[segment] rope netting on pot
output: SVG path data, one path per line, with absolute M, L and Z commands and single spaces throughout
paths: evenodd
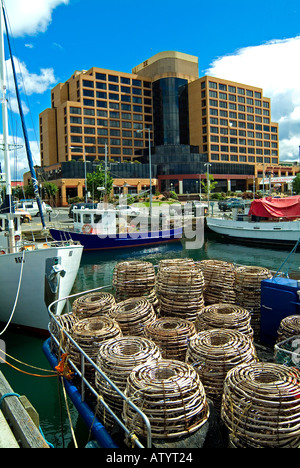
M 99 317 L 94 317 L 83 319 L 74 324 L 70 331 L 70 336 L 88 356 L 95 364 L 97 357 L 99 348 L 102 343 L 108 340 L 122 336 L 122 332 L 120 326 L 113 318 L 101 316 Z M 73 343 L 68 340 L 67 348 L 66 350 L 69 355 L 69 357 L 80 370 L 81 366 L 81 355 Z M 95 379 L 95 372 L 93 367 L 90 363 L 86 361 L 85 366 L 85 374 L 89 381 L 93 384 Z
M 121 262 L 116 265 L 113 272 L 113 279 L 112 283 L 116 292 L 115 294 L 117 302 L 123 301 L 129 298 L 136 297 L 146 297 L 148 301 L 152 303 L 153 307 L 157 308 L 157 298 L 155 292 L 155 284 L 156 278 L 154 265 L 149 262 L 141 261 L 124 261 L 126 262 Z
M 214 329 L 201 332 L 189 343 L 187 354 L 187 362 L 194 366 L 204 386 L 207 396 L 212 400 L 217 411 L 220 411 L 222 398 L 224 381 L 227 373 L 232 368 L 242 363 L 250 363 L 258 361 L 256 351 L 253 345 L 253 341 L 239 331 L 222 329 Z
M 204 287 L 204 277 L 202 271 L 195 263 L 187 264 L 178 263 L 171 266 L 160 266 L 158 272 L 156 286 L 157 295 L 159 302 L 160 316 L 173 316 L 189 320 L 194 321 L 198 313 L 204 306 L 204 297 L 203 293 Z
M 174 317 L 162 317 L 145 327 L 145 336 L 157 344 L 161 352 L 163 358 L 168 359 L 172 359 L 185 361 L 188 344 L 191 339 L 196 336 L 196 330 L 194 324 L 187 320 Z
M 261 296 L 261 281 L 272 278 L 271 272 L 267 268 L 252 266 L 244 266 L 236 268 L 235 293 L 236 291 L 236 304 L 237 304 L 246 309 L 251 313 L 251 325 L 253 329 L 255 338 L 260 336 L 260 318 Z
M 157 316 L 152 305 L 146 298 L 142 297 L 133 297 L 118 303 L 111 312 L 109 315 L 117 321 L 122 330 L 123 335 L 143 336 L 145 326 L 152 322 L 156 320 Z
M 101 345 L 98 352 L 97 361 L 98 366 L 115 385 L 123 392 L 126 390 L 127 378 L 132 370 L 138 365 L 150 362 L 155 362 L 162 357 L 159 349 L 155 343 L 143 337 L 135 336 L 127 336 L 111 340 Z M 120 417 L 123 407 L 123 400 L 119 395 L 107 382 L 99 373 L 96 373 L 96 377 L 95 381 L 97 390 L 114 412 Z M 106 420 L 109 425 L 113 425 L 113 419 L 100 405 L 98 414 L 102 421 Z
M 300 335 L 300 315 L 291 315 L 282 319 L 279 325 L 277 332 L 277 343 L 278 343 L 294 336 Z
M 231 446 L 239 448 L 299 448 L 300 444 L 300 371 L 277 364 L 260 362 L 251 364 L 237 366 L 228 373 L 225 380 L 221 416 L 230 433 Z
M 203 385 L 196 371 L 189 365 L 180 361 L 166 360 L 162 359 L 154 363 L 143 364 L 133 369 L 128 378 L 125 395 L 149 417 L 153 439 L 161 439 L 182 437 L 193 433 L 205 424 L 209 416 L 209 408 Z M 127 425 L 137 436 L 146 437 L 146 427 L 141 417 L 125 401 L 124 405 L 123 418 Z
M 73 302 L 72 309 L 73 314 L 77 316 L 80 319 L 89 318 L 89 317 L 105 315 L 109 313 L 116 303 L 114 296 L 110 293 L 106 292 L 95 292 L 91 293 L 88 293 L 78 298 Z
M 251 338 L 253 338 L 253 330 L 251 326 L 251 315 L 249 311 L 235 304 L 216 303 L 216 304 L 205 306 L 199 313 L 195 321 L 195 325 L 197 332 L 199 332 L 210 329 L 231 329 L 239 331 Z
M 235 280 L 235 268 L 233 264 L 224 261 L 212 260 L 201 260 L 198 264 L 204 274 L 205 286 L 204 297 L 206 306 L 212 304 L 219 302 L 230 303 L 235 303 L 236 297 L 234 288 Z

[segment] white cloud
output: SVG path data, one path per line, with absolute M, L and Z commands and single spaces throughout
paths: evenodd
M 46 31 L 52 20 L 52 13 L 55 8 L 61 5 L 68 5 L 70 0 L 8 0 L 6 6 L 12 34 L 16 37 L 27 35 L 34 35 Z
M 298 160 L 299 156 L 300 134 L 300 62 L 298 58 L 300 54 L 300 36 L 282 40 L 274 40 L 262 45 L 239 49 L 233 54 L 216 59 L 204 73 L 208 75 L 262 88 L 264 96 L 271 99 L 272 120 L 279 123 L 280 155 L 280 160 Z

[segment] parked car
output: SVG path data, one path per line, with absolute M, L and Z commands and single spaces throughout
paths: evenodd
M 36 200 L 29 199 L 25 200 L 19 200 L 19 201 L 15 203 L 15 210 L 18 211 L 24 211 L 28 213 L 33 217 L 35 216 L 39 216 L 39 209 L 38 204 Z M 47 211 L 46 206 L 46 205 L 43 201 L 42 204 L 42 209 L 44 215 Z
M 229 211 L 233 208 L 245 207 L 244 206 L 244 200 L 240 198 L 230 198 L 218 202 L 218 206 L 221 211 Z
M 47 213 L 51 213 L 53 211 L 52 207 L 48 204 L 45 204 L 46 212 Z
M 141 214 L 141 210 L 137 207 L 128 205 L 118 205 L 116 208 L 119 212 L 120 215 L 126 215 L 134 217 L 134 216 L 138 216 Z

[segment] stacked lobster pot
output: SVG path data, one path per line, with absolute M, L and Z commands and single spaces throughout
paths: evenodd
M 81 296 L 73 302 L 72 309 L 73 314 L 79 319 L 82 319 L 97 316 L 109 314 L 109 313 L 115 305 L 116 303 L 114 296 L 110 293 L 106 292 L 91 292 L 93 293 L 88 293 Z
M 104 343 L 100 346 L 97 357 L 97 365 L 106 376 L 117 386 L 120 391 L 124 392 L 127 384 L 127 378 L 132 370 L 138 365 L 149 362 L 156 362 L 161 356 L 159 349 L 153 342 L 145 338 L 138 336 L 128 336 L 117 338 Z M 99 393 L 109 405 L 116 415 L 120 417 L 123 409 L 123 402 L 116 390 L 111 387 L 101 374 L 97 372 L 95 382 L 96 387 Z M 98 409 L 98 415 L 102 421 L 106 421 L 109 426 L 113 426 L 113 420 L 109 413 L 105 411 L 101 404 Z
M 221 413 L 221 417 L 229 432 L 230 443 L 233 448 L 300 448 L 300 425 L 299 421 L 300 407 L 300 371 L 294 368 L 293 370 L 283 365 L 263 362 L 241 364 L 229 371 L 225 379 Z
M 161 317 L 145 327 L 145 336 L 157 344 L 164 359 L 173 359 L 183 361 L 185 361 L 189 341 L 195 337 L 196 333 L 196 329 L 193 323 L 184 319 L 173 317 Z
M 154 266 L 150 262 L 140 261 L 124 261 L 126 262 L 121 262 L 116 265 L 113 272 L 113 285 L 115 289 L 115 296 L 117 302 L 123 301 L 130 298 L 137 297 L 145 297 L 153 306 L 155 311 L 158 303 L 155 291 L 155 284 L 156 278 Z
M 223 392 L 224 381 L 228 371 L 234 367 L 242 363 L 252 363 L 258 360 L 252 340 L 239 331 L 224 329 L 212 329 L 198 333 L 194 339 L 190 341 L 187 354 L 187 362 L 193 365 L 199 376 L 204 386 L 207 397 L 212 400 L 217 411 L 220 411 Z
M 110 313 L 110 317 L 116 320 L 120 327 L 124 336 L 127 335 L 144 336 L 144 330 L 147 325 L 154 322 L 157 318 L 156 314 L 152 305 L 146 298 L 142 297 L 134 297 L 136 298 L 131 298 L 118 303 L 116 305 Z
M 267 279 L 271 279 L 272 275 L 269 269 L 263 267 L 247 266 L 237 267 L 236 271 L 235 289 L 236 295 L 236 304 L 237 304 L 246 309 L 251 313 L 251 325 L 253 329 L 255 338 L 259 338 L 260 334 L 260 320 L 261 298 L 261 281 Z
M 109 317 L 99 316 L 101 317 L 93 317 L 80 320 L 74 324 L 70 331 L 70 336 L 88 356 L 95 363 L 97 357 L 100 345 L 105 341 L 122 336 L 122 332 L 120 327 L 114 319 Z M 69 355 L 69 357 L 78 368 L 81 369 L 81 354 L 72 342 L 68 340 L 66 350 Z M 93 383 L 95 380 L 95 369 L 89 362 L 85 362 L 85 375 L 88 380 Z
M 205 282 L 205 289 L 204 294 L 205 304 L 208 305 L 221 302 L 230 304 L 230 303 L 234 304 L 236 300 L 236 296 L 234 287 L 235 281 L 235 268 L 233 264 L 224 261 L 212 260 L 202 260 L 198 264 L 203 273 Z
M 154 446 L 157 441 L 168 440 L 192 435 L 205 425 L 208 420 L 210 411 L 204 388 L 196 371 L 189 365 L 180 361 L 162 359 L 155 362 L 142 364 L 134 368 L 128 377 L 125 393 L 128 399 L 141 409 L 151 422 L 151 429 Z M 123 418 L 128 428 L 141 438 L 145 438 L 147 434 L 144 420 L 134 411 L 127 401 L 124 402 Z
M 195 321 L 195 325 L 197 332 L 199 332 L 210 329 L 230 329 L 240 331 L 253 340 L 253 330 L 251 326 L 251 316 L 249 311 L 235 304 L 219 303 L 215 303 L 217 304 L 205 306 L 199 313 Z
M 164 264 L 160 264 L 157 276 L 156 288 L 159 305 L 160 315 L 163 316 L 182 318 L 194 322 L 198 313 L 204 306 L 204 277 L 202 272 L 195 262 L 179 261 L 167 266 Z

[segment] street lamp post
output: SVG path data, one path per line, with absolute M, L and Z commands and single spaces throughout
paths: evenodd
M 209 172 L 209 168 L 211 165 L 211 163 L 206 163 L 203 165 L 207 167 L 207 185 L 208 201 L 208 216 L 210 212 L 209 202 L 210 194 L 210 185 Z
M 150 128 L 144 128 L 146 129 L 138 130 L 137 129 L 137 133 L 141 133 L 144 131 L 148 131 L 148 135 L 149 153 L 149 170 L 150 188 L 150 205 L 149 210 L 150 218 L 152 215 L 152 170 L 151 151 L 151 143 L 150 132 Z

